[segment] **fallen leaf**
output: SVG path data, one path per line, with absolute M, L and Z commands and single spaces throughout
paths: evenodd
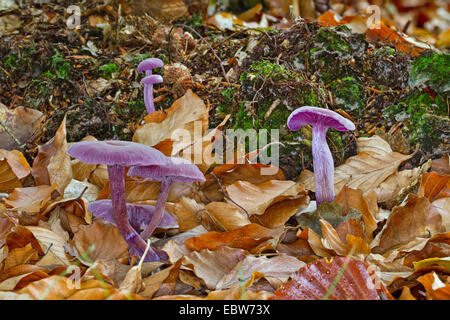
M 357 138 L 358 154 L 347 159 L 345 163 L 335 169 L 334 178 L 334 187 L 336 194 L 345 186 L 354 189 L 358 189 L 365 193 L 375 189 L 392 174 L 396 172 L 401 163 L 411 158 L 413 155 L 405 155 L 392 151 L 388 143 L 378 136 L 374 136 L 370 138 Z M 314 176 L 310 174 L 307 170 L 304 170 L 296 180 L 304 185 L 306 190 L 315 191 L 314 180 Z
M 124 258 L 128 256 L 128 246 L 119 231 L 115 226 L 97 221 L 95 221 L 90 225 L 80 225 L 73 238 L 74 245 L 77 250 L 79 255 L 86 256 L 93 262 L 100 259 L 107 261 L 107 260 Z
M 67 148 L 66 133 L 66 119 L 65 116 L 54 137 L 44 145 L 39 147 L 39 151 L 33 163 L 32 173 L 37 186 L 42 185 L 50 185 L 55 187 L 61 197 L 64 193 L 65 189 L 72 179 L 72 169 L 70 160 L 70 156 L 66 152 Z
M 441 218 L 439 215 L 434 215 L 430 214 L 430 203 L 428 199 L 424 197 L 417 197 L 416 195 L 410 194 L 407 199 L 405 205 L 394 207 L 382 231 L 380 232 L 378 245 L 373 248 L 372 252 L 377 253 L 382 253 L 394 247 L 411 241 L 418 237 L 426 236 L 427 230 L 434 233 L 442 229 L 441 222 Z M 435 217 L 439 216 L 439 220 Z
M 10 150 L 19 146 L 16 140 L 21 144 L 28 142 L 35 132 L 38 130 L 43 119 L 43 114 L 37 110 L 28 108 L 20 107 L 10 110 L 4 105 L 0 103 L 0 120 L 5 124 L 6 128 L 0 124 L 0 144 L 3 149 Z
M 301 210 L 307 208 L 309 204 L 309 197 L 305 195 L 300 197 L 296 199 L 288 199 L 277 203 L 271 206 L 266 209 L 263 215 L 259 216 L 252 216 L 252 222 L 257 223 L 269 228 L 277 228 L 285 225 L 287 221 Z
M 246 210 L 247 214 L 252 215 L 262 215 L 268 207 L 283 200 L 288 199 L 298 198 L 300 193 L 304 192 L 303 186 L 292 181 L 271 180 L 256 185 L 246 181 L 238 181 L 226 187 L 226 190 L 231 200 Z
M 22 187 L 21 180 L 30 174 L 31 170 L 29 165 L 22 153 L 16 150 L 8 151 L 0 148 L 0 192 L 9 192 L 17 187 Z
M 282 287 L 276 291 L 269 300 L 354 300 L 380 300 L 375 281 L 369 270 L 368 265 L 355 259 L 348 257 L 334 257 L 329 260 L 323 259 L 306 265 L 296 272 L 292 277 L 292 281 L 284 283 Z M 336 279 L 338 280 L 333 289 Z M 342 276 L 338 275 L 342 272 Z
M 249 250 L 270 239 L 279 237 L 283 231 L 279 229 L 269 229 L 256 224 L 248 224 L 248 225 L 226 232 L 219 233 L 214 231 L 205 234 L 198 237 L 194 237 L 187 240 L 185 244 L 188 249 L 195 251 L 199 251 L 203 249 L 216 250 L 223 246 L 228 246 L 234 248 L 239 248 Z
M 201 99 L 189 89 L 183 97 L 175 101 L 170 108 L 165 110 L 165 116 L 163 120 L 159 122 L 148 122 L 144 125 L 136 130 L 132 140 L 152 147 L 165 140 L 172 140 L 173 142 L 171 154 L 175 154 L 184 147 L 191 144 L 198 137 L 202 137 L 207 128 L 208 122 L 208 112 L 205 105 Z
M 357 190 L 344 186 L 340 192 L 336 197 L 333 202 L 342 204 L 342 214 L 346 215 L 352 210 L 350 209 L 355 209 L 362 213 L 362 219 L 364 223 L 365 231 L 365 235 L 369 242 L 373 239 L 373 233 L 377 228 L 377 223 L 375 217 L 376 212 L 372 212 L 368 202 L 363 195 L 363 193 L 361 190 Z
M 46 185 L 42 185 L 42 186 L 22 188 L 15 188 L 13 192 L 5 199 L 3 201 L 5 205 L 15 211 L 24 211 L 28 213 L 36 214 L 43 210 L 50 200 L 52 192 L 54 191 L 54 187 Z
M 228 203 L 222 202 L 212 202 L 205 206 L 205 210 L 214 216 L 219 222 L 222 227 L 227 231 L 236 229 L 242 227 L 251 223 L 247 216 L 244 212 L 234 205 Z
M 245 250 L 226 247 L 221 247 L 214 251 L 206 249 L 191 253 L 185 256 L 182 264 L 192 269 L 196 275 L 205 282 L 206 286 L 210 289 L 216 289 L 218 282 L 235 267 L 237 263 L 245 258 Z
M 67 258 L 64 247 L 66 244 L 66 239 L 59 235 L 53 231 L 42 227 L 32 226 L 28 226 L 27 229 L 32 232 L 33 236 L 38 240 L 41 247 L 45 252 L 52 251 L 58 259 L 62 265 L 68 265 L 70 264 Z
M 431 272 L 418 278 L 417 281 L 421 283 L 425 288 L 428 297 L 432 300 L 450 300 L 450 284 L 443 283 L 435 272 Z
M 439 199 L 443 198 L 450 197 L 450 175 L 440 175 L 435 172 L 431 172 L 422 175 L 421 184 L 417 194 L 420 197 L 425 197 L 432 202 Z
M 292 274 L 305 265 L 306 264 L 293 257 L 281 255 L 270 258 L 264 256 L 258 257 L 251 256 L 247 256 L 236 264 L 233 269 L 223 276 L 221 280 L 217 284 L 217 289 L 227 289 L 234 285 L 239 284 L 239 282 L 249 280 L 254 272 L 257 271 L 267 277 L 277 278 L 282 281 L 286 281 Z

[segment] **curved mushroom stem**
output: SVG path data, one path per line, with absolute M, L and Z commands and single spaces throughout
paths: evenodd
M 128 220 L 128 216 L 126 206 L 124 173 L 125 168 L 121 165 L 110 165 L 112 166 L 107 166 L 108 172 L 114 219 L 117 226 L 122 235 L 130 247 L 130 250 L 142 257 L 146 248 L 146 243 L 142 238 L 131 226 Z M 163 251 L 156 252 L 151 246 L 144 260 L 145 261 L 157 261 L 169 258 Z
M 322 202 L 331 202 L 335 199 L 334 186 L 334 161 L 326 140 L 326 134 L 329 127 L 318 124 L 313 126 L 312 135 L 312 147 L 313 161 L 315 185 L 316 202 L 318 206 Z
M 148 114 L 155 112 L 155 110 L 153 98 L 153 85 L 146 84 L 145 86 L 144 84 L 144 101 Z M 152 69 L 145 71 L 146 76 L 151 76 L 152 74 Z
M 144 240 L 147 240 L 152 234 L 160 223 L 162 219 L 165 208 L 165 206 L 168 196 L 170 188 L 174 180 L 167 178 L 162 182 L 161 187 L 160 194 L 159 194 L 154 213 L 152 218 L 149 224 L 145 229 L 141 235 Z

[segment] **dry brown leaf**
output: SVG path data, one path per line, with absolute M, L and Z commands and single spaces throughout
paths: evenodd
M 246 214 L 239 209 L 234 205 L 228 203 L 222 202 L 212 202 L 206 205 L 205 209 L 217 219 L 226 231 L 233 230 L 251 223 Z
M 446 175 L 450 174 L 450 154 L 447 154 L 442 157 L 442 158 L 434 160 L 432 160 L 432 163 L 431 170 L 436 172 L 441 175 Z
M 197 214 L 199 211 L 204 210 L 204 205 L 198 203 L 193 199 L 183 197 L 175 204 L 175 208 L 174 212 L 177 217 L 180 232 L 186 231 L 196 227 L 200 224 L 201 221 Z
M 350 209 L 356 209 L 362 213 L 362 219 L 364 223 L 365 233 L 366 238 L 370 241 L 373 239 L 373 233 L 377 228 L 377 223 L 375 219 L 375 216 L 377 212 L 373 212 L 371 207 L 369 207 L 369 202 L 365 198 L 361 190 L 357 190 L 344 186 L 333 202 L 336 202 L 342 204 L 342 213 L 345 215 L 350 212 Z
M 98 221 L 94 221 L 92 225 L 80 225 L 73 238 L 74 245 L 80 255 L 86 254 L 92 262 L 100 259 L 105 261 L 115 259 L 126 258 L 128 255 L 128 246 L 117 228 L 112 225 Z
M 62 196 L 66 187 L 72 179 L 72 169 L 70 160 L 70 156 L 66 152 L 67 148 L 66 133 L 66 119 L 65 116 L 54 137 L 44 145 L 39 147 L 39 151 L 33 163 L 32 173 L 35 180 L 36 185 L 50 185 L 55 187 L 61 197 Z
M 407 243 L 417 238 L 426 236 L 429 232 L 434 233 L 442 231 L 441 218 L 439 215 L 430 213 L 430 203 L 428 199 L 424 197 L 417 197 L 416 195 L 410 194 L 406 200 L 406 203 L 402 206 L 394 207 L 383 229 L 377 237 L 379 237 L 378 245 L 372 250 L 375 253 L 383 253 L 396 246 Z
M 441 198 L 450 197 L 450 175 L 440 175 L 435 172 L 430 172 L 422 175 L 421 184 L 419 189 L 417 195 L 421 197 L 425 197 L 432 202 Z
M 45 252 L 51 251 L 59 260 L 59 264 L 66 265 L 70 264 L 67 258 L 64 247 L 66 243 L 66 239 L 62 236 L 51 230 L 42 227 L 32 226 L 28 226 L 27 229 L 32 232 L 33 236 L 38 240 L 41 247 Z
M 29 294 L 34 300 L 61 300 L 65 299 L 78 300 L 103 300 L 107 299 L 112 300 L 119 299 L 123 300 L 128 299 L 141 299 L 140 297 L 134 294 L 127 294 L 119 291 L 103 281 L 95 280 L 91 280 L 79 283 L 78 289 L 73 280 L 68 278 L 55 275 L 32 283 L 17 292 L 20 294 Z
M 418 278 L 417 281 L 421 283 L 425 288 L 427 294 L 427 298 L 433 300 L 450 300 L 450 284 L 446 283 L 443 283 L 439 276 L 435 272 L 431 272 Z
M 226 232 L 219 233 L 214 231 L 205 234 L 198 237 L 194 237 L 187 240 L 185 244 L 188 249 L 196 251 L 199 251 L 203 249 L 216 250 L 223 246 L 228 246 L 234 248 L 239 248 L 249 250 L 254 248 L 266 241 L 273 238 L 277 239 L 281 235 L 282 231 L 281 229 L 269 229 L 256 224 L 251 224 Z
M 429 239 L 426 243 L 424 247 L 419 250 L 413 250 L 409 252 L 401 253 L 404 257 L 403 264 L 407 266 L 412 267 L 414 262 L 434 257 L 445 257 L 450 256 L 450 232 L 442 234 L 438 234 Z
M 292 181 L 271 180 L 256 185 L 246 181 L 238 181 L 226 187 L 226 190 L 231 200 L 246 210 L 247 214 L 252 215 L 263 215 L 267 208 L 274 204 L 282 201 L 286 199 L 298 198 L 300 193 L 304 192 L 303 186 Z
M 390 176 L 383 182 L 374 191 L 377 195 L 378 201 L 383 202 L 383 206 L 391 208 L 399 202 L 399 201 L 405 194 L 407 192 L 418 183 L 420 176 L 430 168 L 431 160 L 419 167 L 409 170 L 405 170 L 395 173 Z
M 411 158 L 413 155 L 405 155 L 392 151 L 388 143 L 378 136 L 374 136 L 370 138 L 358 138 L 357 142 L 358 152 L 356 156 L 348 158 L 344 164 L 335 169 L 334 180 L 334 187 L 336 194 L 345 186 L 353 189 L 357 189 L 361 190 L 365 193 L 375 189 L 392 174 L 396 173 L 398 168 L 401 163 Z M 303 184 L 307 190 L 315 191 L 314 180 L 314 176 L 305 169 L 298 178 L 297 181 Z
M 220 280 L 234 268 L 238 262 L 245 258 L 245 250 L 226 247 L 221 247 L 214 251 L 206 249 L 191 253 L 185 256 L 183 260 L 183 265 L 193 270 L 196 275 L 203 280 L 209 289 L 215 289 Z
M 309 204 L 309 197 L 305 195 L 295 199 L 288 199 L 277 203 L 267 208 L 264 214 L 260 216 L 252 216 L 252 222 L 257 223 L 269 228 L 275 228 L 279 227 L 284 226 L 287 221 L 294 215 L 301 210 L 307 208 Z
M 226 289 L 237 284 L 241 281 L 246 281 L 251 279 L 253 273 L 257 271 L 267 277 L 276 278 L 282 281 L 286 281 L 292 274 L 305 265 L 306 264 L 293 257 L 281 255 L 270 258 L 264 256 L 258 257 L 251 256 L 249 255 L 235 265 L 233 269 L 228 272 L 217 284 L 217 289 Z
M 43 210 L 50 200 L 52 192 L 56 189 L 54 187 L 46 185 L 41 186 L 24 188 L 17 188 L 10 194 L 9 194 L 8 198 L 3 200 L 6 206 L 11 208 L 11 210 L 18 211 L 23 211 L 32 214 L 36 214 Z
M 17 187 L 22 187 L 21 180 L 30 174 L 31 168 L 22 153 L 16 150 L 8 151 L 0 148 L 0 192 L 8 192 Z
M 196 140 L 196 134 L 202 137 L 208 126 L 208 111 L 202 100 L 189 89 L 183 97 L 175 101 L 171 107 L 165 111 L 165 118 L 159 122 L 148 122 L 144 125 L 136 130 L 132 140 L 152 147 L 165 140 L 173 140 L 172 149 L 171 154 L 175 154 L 184 147 L 192 143 Z M 189 141 L 183 141 L 183 139 L 179 139 L 180 130 L 186 130 L 190 134 Z M 194 131 L 194 124 L 199 125 L 201 130 Z
M 7 270 L 18 265 L 26 264 L 30 261 L 39 259 L 38 252 L 32 247 L 31 242 L 24 247 L 22 248 L 16 248 L 10 251 L 6 257 L 4 261 L 3 270 Z
M 27 142 L 39 128 L 41 123 L 44 118 L 42 113 L 37 110 L 28 108 L 20 107 L 10 110 L 4 105 L 0 103 L 0 119 L 6 126 L 8 130 L 0 125 L 0 146 L 4 149 L 9 150 L 20 147 L 10 133 L 22 144 Z

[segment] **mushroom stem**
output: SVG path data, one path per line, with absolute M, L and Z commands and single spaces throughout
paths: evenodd
M 144 101 L 148 114 L 155 112 L 155 110 L 153 98 L 153 85 L 144 85 Z M 152 74 L 152 69 L 150 69 L 145 71 L 145 75 L 147 76 L 151 76 Z
M 163 181 L 161 185 L 161 189 L 158 198 L 153 216 L 149 224 L 145 229 L 141 235 L 144 240 L 147 240 L 152 234 L 160 223 L 162 219 L 165 208 L 165 206 L 168 196 L 170 188 L 173 182 L 173 179 L 168 178 Z
M 144 100 L 145 104 L 148 114 L 155 112 L 155 110 L 153 98 L 153 85 L 147 84 L 145 85 L 144 86 Z
M 313 161 L 315 184 L 315 192 L 317 205 L 323 202 L 331 202 L 335 199 L 334 186 L 334 161 L 326 140 L 326 135 L 328 128 L 327 126 L 317 124 L 313 126 L 312 135 L 312 147 Z
M 111 198 L 112 202 L 114 219 L 117 226 L 122 235 L 132 250 L 140 256 L 142 256 L 146 249 L 146 243 L 142 238 L 131 226 L 128 220 L 128 216 L 126 207 L 124 174 L 125 172 L 124 166 L 120 165 L 107 165 L 109 179 Z M 162 258 L 150 247 L 148 252 L 144 260 L 147 261 L 158 261 Z

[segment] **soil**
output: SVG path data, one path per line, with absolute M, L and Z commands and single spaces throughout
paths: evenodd
M 343 134 L 330 130 L 328 138 L 337 166 L 356 153 L 355 142 L 357 137 L 378 134 L 388 140 L 395 151 L 409 153 L 419 150 L 406 166 L 415 166 L 431 158 L 437 158 L 449 151 L 449 54 L 426 52 L 415 58 L 384 43 L 369 43 L 363 35 L 352 33 L 347 27 L 325 28 L 313 22 L 301 22 L 285 30 L 257 30 L 223 31 L 201 24 L 196 16 L 177 21 L 174 25 L 161 23 L 149 17 L 117 17 L 112 10 L 91 8 L 90 15 L 99 14 L 106 28 L 93 27 L 90 18 L 84 15 L 80 30 L 69 30 L 65 24 L 67 16 L 63 4 L 20 9 L 20 17 L 24 22 L 19 33 L 0 37 L 0 102 L 12 109 L 21 105 L 44 112 L 46 118 L 40 130 L 23 150 L 29 159 L 33 159 L 39 146 L 52 138 L 66 114 L 68 142 L 78 141 L 88 135 L 101 139 L 129 139 L 145 114 L 140 77 L 136 69 L 139 62 L 148 57 L 160 57 L 169 68 L 158 71 L 167 81 L 156 87 L 157 108 L 166 109 L 190 87 L 206 102 L 210 109 L 210 127 L 218 125 L 228 113 L 233 115 L 226 127 L 248 129 L 279 129 L 282 146 L 281 166 L 288 178 L 295 178 L 301 168 L 311 168 L 310 131 L 290 132 L 285 125 L 287 117 L 294 109 L 304 105 L 312 105 L 332 109 L 353 120 L 357 126 L 356 132 Z M 178 67 L 175 63 L 183 64 L 188 70 Z

